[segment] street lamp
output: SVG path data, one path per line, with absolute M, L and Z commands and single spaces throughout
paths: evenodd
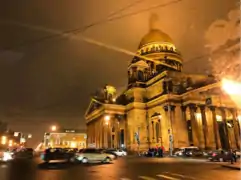
M 58 128 L 54 125 L 51 127 L 51 131 L 56 131 L 57 129 Z
M 28 134 L 28 137 L 29 139 L 32 138 L 32 134 Z
M 105 120 L 105 124 L 108 125 L 110 120 L 110 115 L 105 115 L 104 120 Z

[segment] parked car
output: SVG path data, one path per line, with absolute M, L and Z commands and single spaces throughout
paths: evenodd
M 44 152 L 41 156 L 42 160 L 46 162 L 47 163 L 51 162 L 52 161 L 60 160 L 70 162 L 74 162 L 75 160 L 75 152 L 73 151 L 69 151 L 65 149 L 61 148 L 49 148 L 44 151 Z
M 118 155 L 114 152 L 116 151 L 110 150 L 102 150 L 104 153 L 112 155 L 114 158 L 112 159 L 117 159 L 118 157 Z
M 222 162 L 231 161 L 231 157 L 227 151 L 221 150 L 216 150 L 214 151 L 210 151 L 208 157 L 209 160 L 211 161 L 215 161 Z
M 176 150 L 174 153 L 175 156 L 192 156 L 194 151 L 195 153 L 200 152 L 198 147 L 194 146 L 190 146 L 188 147 L 183 147 L 178 149 L 180 150 Z
M 113 155 L 109 154 L 106 153 L 102 150 L 91 148 L 87 148 L 82 150 L 77 153 L 76 152 L 76 157 L 77 161 L 81 162 L 82 163 L 96 162 L 109 163 L 113 160 L 114 160 L 115 157 Z
M 105 150 L 105 152 L 112 153 L 119 157 L 122 156 L 126 156 L 127 154 L 127 152 L 121 149 L 109 149 Z

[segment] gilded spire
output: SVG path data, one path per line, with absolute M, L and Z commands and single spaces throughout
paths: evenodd
M 150 25 L 149 30 L 151 31 L 152 30 L 156 30 L 160 28 L 158 28 L 159 22 L 159 18 L 157 14 L 153 13 L 154 14 L 151 14 L 149 21 L 149 27 Z

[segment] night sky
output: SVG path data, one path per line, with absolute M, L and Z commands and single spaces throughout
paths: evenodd
M 48 131 L 50 125 L 55 124 L 69 128 L 74 127 L 85 128 L 84 115 L 90 99 L 90 94 L 107 83 L 113 85 L 122 91 L 125 87 L 127 80 L 127 65 L 132 57 L 129 55 L 85 42 L 80 39 L 65 37 L 58 37 L 41 41 L 34 41 L 52 34 L 47 31 L 33 28 L 37 26 L 58 31 L 64 31 L 83 27 L 96 22 L 103 22 L 84 30 L 83 35 L 104 43 L 135 52 L 141 39 L 148 31 L 148 20 L 151 13 L 159 14 L 160 29 L 169 34 L 183 55 L 185 71 L 205 73 L 208 69 L 208 56 L 198 59 L 194 59 L 209 52 L 205 46 L 207 42 L 205 34 L 212 23 L 220 19 L 227 19 L 227 14 L 238 6 L 238 0 L 183 0 L 165 7 L 161 7 L 133 15 L 106 22 L 108 15 L 138 0 L 121 0 L 117 1 L 101 0 L 89 0 L 85 1 L 75 0 L 69 1 L 51 0 L 16 0 L 6 1 L 2 0 L 0 8 L 0 81 L 1 85 L 0 92 L 0 119 L 9 123 L 10 127 L 20 131 L 33 133 L 34 140 L 40 141 L 44 131 Z M 117 17 L 161 4 L 166 4 L 172 0 L 139 0 L 137 4 L 115 15 Z M 23 26 L 28 23 L 29 27 Z

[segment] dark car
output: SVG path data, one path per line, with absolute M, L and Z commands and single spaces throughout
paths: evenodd
M 221 150 L 218 150 L 214 151 L 210 151 L 208 154 L 208 159 L 211 161 L 217 161 L 222 162 L 231 161 L 231 157 L 232 158 L 227 151 Z
M 70 162 L 74 162 L 75 160 L 75 151 L 70 151 L 66 149 L 60 148 L 50 148 L 46 149 L 42 155 L 42 160 L 46 162 L 47 163 L 49 163 L 51 161 L 62 160 Z
M 193 149 L 185 151 L 185 154 L 183 154 L 187 157 L 200 157 L 204 156 L 204 155 L 203 151 L 202 151 L 198 149 Z

